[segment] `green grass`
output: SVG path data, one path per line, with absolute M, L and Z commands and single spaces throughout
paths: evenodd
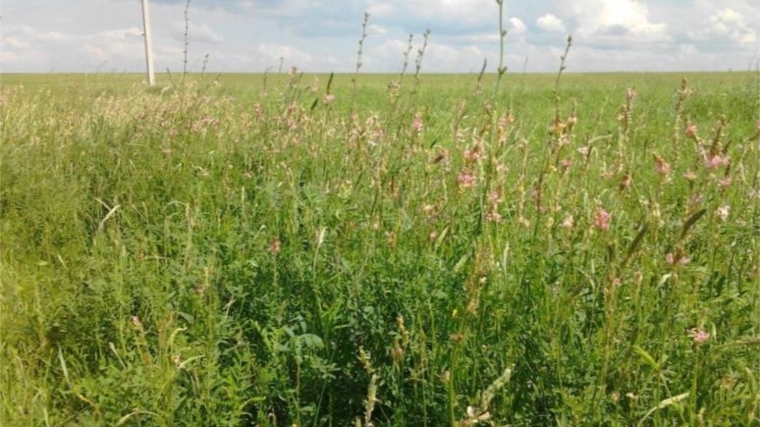
M 566 426 L 760 425 L 760 108 L 757 73 L 563 75 L 555 97 L 553 75 L 506 75 L 496 98 L 494 76 L 444 75 L 405 76 L 399 89 L 387 85 L 400 76 L 359 75 L 355 98 L 350 75 L 336 75 L 329 86 L 335 102 L 324 102 L 330 76 L 242 75 L 160 76 L 158 88 L 144 89 L 139 75 L 3 75 L 0 162 L 0 254 L 1 270 L 0 419 L 4 425 L 121 425 L 402 426 L 481 425 Z M 684 131 L 696 124 L 694 138 Z

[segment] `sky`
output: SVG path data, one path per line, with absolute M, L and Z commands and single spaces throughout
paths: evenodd
M 156 71 L 183 72 L 187 40 L 187 71 L 240 72 L 288 71 L 293 66 L 304 72 L 353 72 L 356 67 L 364 13 L 369 14 L 361 60 L 361 72 L 399 73 L 402 69 L 411 34 L 413 47 L 408 59 L 412 70 L 426 30 L 431 30 L 421 66 L 421 72 L 479 72 L 486 59 L 488 71 L 495 72 L 499 62 L 499 7 L 495 0 L 192 0 L 186 10 L 187 0 L 150 0 L 150 12 Z M 715 71 L 756 69 L 760 63 L 760 0 L 552 0 L 514 1 L 504 0 L 505 60 L 509 72 L 557 72 L 568 35 L 572 35 L 572 45 L 566 63 L 566 72 L 672 71 Z M 3 0 L 0 15 L 0 72 L 144 72 L 145 64 L 141 0 Z

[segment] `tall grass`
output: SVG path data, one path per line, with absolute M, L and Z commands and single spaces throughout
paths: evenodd
M 387 85 L 386 76 L 338 77 L 312 80 L 297 74 L 271 78 L 264 92 L 251 76 L 225 76 L 161 90 L 147 90 L 119 82 L 69 86 L 46 82 L 3 85 L 0 179 L 2 323 L 0 408 L 4 425 L 515 425 L 759 425 L 760 211 L 757 75 L 695 75 L 681 85 L 679 75 L 564 76 L 557 99 L 552 76 L 498 76 L 481 84 L 503 84 L 499 103 L 476 92 L 476 76 L 419 76 L 415 86 Z

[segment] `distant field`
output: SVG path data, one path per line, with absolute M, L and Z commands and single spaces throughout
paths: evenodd
M 0 425 L 466 426 L 633 426 L 760 426 L 760 73 L 732 73 L 596 74 L 506 74 L 497 91 L 497 77 L 476 75 L 254 74 L 161 75 L 155 88 L 146 89 L 139 74 L 0 74 Z

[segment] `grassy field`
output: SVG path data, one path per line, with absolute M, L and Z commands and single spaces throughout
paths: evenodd
M 160 76 L 158 87 L 146 89 L 138 75 L 2 75 L 0 163 L 0 423 L 4 426 L 503 426 L 759 426 L 760 417 L 760 74 L 746 72 L 714 74 L 587 74 L 555 76 L 507 74 L 497 92 L 495 76 L 461 75 L 313 75 L 305 74 Z

